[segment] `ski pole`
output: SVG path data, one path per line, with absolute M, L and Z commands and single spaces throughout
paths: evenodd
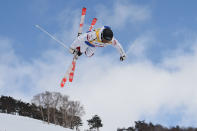
M 62 42 L 57 39 L 52 35 L 44 29 L 38 25 L 35 25 L 35 27 L 39 29 L 53 39 L 60 44 L 65 48 L 69 50 L 69 48 Z

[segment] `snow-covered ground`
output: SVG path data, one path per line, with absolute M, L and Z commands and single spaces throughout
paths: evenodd
M 67 129 L 60 126 L 55 125 L 51 124 L 48 124 L 38 120 L 33 119 L 26 117 L 19 116 L 6 114 L 0 113 L 0 131 L 72 131 L 74 130 Z

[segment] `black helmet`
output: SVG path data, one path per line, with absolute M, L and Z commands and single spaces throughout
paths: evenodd
M 101 39 L 103 40 L 104 39 L 110 41 L 111 41 L 113 37 L 113 33 L 110 27 L 106 26 L 104 26 L 103 32 L 101 34 Z

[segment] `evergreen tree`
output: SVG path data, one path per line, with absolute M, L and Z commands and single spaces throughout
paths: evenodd
M 12 114 L 16 113 L 16 100 L 9 96 L 10 97 L 5 96 L 1 96 L 0 100 L 0 104 L 1 112 L 4 113 Z
M 90 129 L 92 129 L 96 128 L 97 130 L 98 131 L 100 130 L 98 129 L 104 125 L 100 122 L 102 122 L 99 116 L 97 115 L 93 116 L 92 119 L 88 120 L 87 119 L 88 123 L 89 127 L 90 125 Z

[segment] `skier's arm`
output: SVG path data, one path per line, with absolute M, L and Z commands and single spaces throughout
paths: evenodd
M 122 61 L 126 59 L 126 55 L 124 50 L 123 49 L 121 45 L 118 41 L 118 39 L 117 41 L 114 37 L 112 40 L 112 45 L 119 51 L 120 55 L 120 60 Z

